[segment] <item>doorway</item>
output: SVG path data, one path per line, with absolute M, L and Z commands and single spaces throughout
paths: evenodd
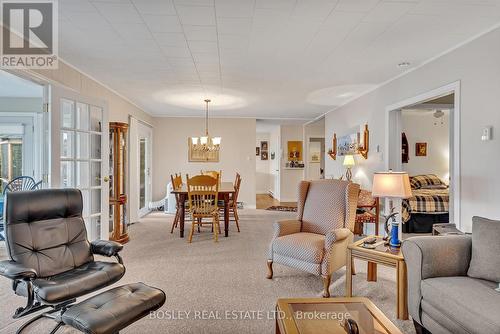
M 435 187 L 437 192 L 439 187 L 446 188 L 446 194 L 428 194 L 437 199 L 431 205 L 415 204 L 421 209 L 413 211 L 412 218 L 417 217 L 424 218 L 429 226 L 446 218 L 447 222 L 453 223 L 460 229 L 460 139 L 460 83 L 456 82 L 397 103 L 386 108 L 386 141 L 387 153 L 385 161 L 386 169 L 391 169 L 395 171 L 407 171 L 411 178 L 414 174 L 425 175 L 435 175 L 443 184 Z M 432 188 L 417 189 L 416 187 L 411 191 L 419 198 L 426 197 L 418 192 Z M 409 127 L 413 127 L 412 138 L 404 137 Z M 447 138 L 443 140 L 442 136 L 447 134 Z M 420 124 L 420 129 L 414 128 Z M 447 141 L 447 145 L 441 141 Z

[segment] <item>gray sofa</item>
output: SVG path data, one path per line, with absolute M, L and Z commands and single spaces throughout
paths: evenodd
M 429 236 L 413 237 L 405 240 L 402 246 L 402 251 L 407 265 L 408 275 L 408 303 L 409 313 L 413 319 L 417 333 L 431 333 L 435 334 L 446 333 L 458 334 L 463 333 L 500 334 L 500 293 L 495 290 L 499 283 L 491 280 L 477 278 L 477 273 L 472 270 L 478 263 L 472 264 L 471 259 L 480 253 L 473 245 L 473 237 L 469 235 L 455 236 Z M 489 275 L 493 271 L 497 274 L 499 269 L 496 265 L 500 256 L 497 251 L 500 244 L 500 239 L 496 239 L 496 244 L 489 244 L 493 250 L 492 256 L 482 260 L 490 261 Z M 481 244 L 475 239 L 474 243 L 482 248 L 487 247 L 489 243 Z M 500 221 L 495 228 L 500 226 Z

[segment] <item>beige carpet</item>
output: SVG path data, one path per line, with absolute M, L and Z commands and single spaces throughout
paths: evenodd
M 241 233 L 237 233 L 235 226 L 231 226 L 229 238 L 221 237 L 218 244 L 214 243 L 208 227 L 194 236 L 192 244 L 188 244 L 185 239 L 180 239 L 177 231 L 173 234 L 169 233 L 172 217 L 156 213 L 130 228 L 131 239 L 122 253 L 127 270 L 125 276 L 117 285 L 140 281 L 161 288 L 166 292 L 167 300 L 159 314 L 182 316 L 189 319 L 143 319 L 121 332 L 126 333 L 274 333 L 274 320 L 224 320 L 212 319 L 218 313 L 223 319 L 226 311 L 243 312 L 250 311 L 267 313 L 273 311 L 277 298 L 296 297 L 319 297 L 322 286 L 321 280 L 315 276 L 275 264 L 275 277 L 272 281 L 265 278 L 267 249 L 272 233 L 272 221 L 294 216 L 294 214 L 261 210 L 241 210 Z M 356 262 L 358 275 L 354 276 L 353 282 L 355 295 L 368 297 L 405 333 L 414 333 L 412 321 L 399 321 L 395 319 L 395 273 L 393 269 L 379 266 L 377 282 L 366 282 L 366 262 Z M 24 304 L 24 299 L 13 295 L 10 281 L 0 277 L 0 333 L 15 333 L 15 329 L 27 319 L 15 320 L 10 317 L 16 308 Z M 331 287 L 332 296 L 344 296 L 345 270 L 340 270 L 335 275 Z M 23 333 L 47 333 L 53 324 L 52 320 L 41 320 Z M 5 246 L 0 242 L 0 259 L 6 259 Z M 76 333 L 67 327 L 57 333 Z M 198 317 L 209 318 L 204 320 L 195 319 L 195 311 Z M 190 312 L 188 317 L 182 312 Z

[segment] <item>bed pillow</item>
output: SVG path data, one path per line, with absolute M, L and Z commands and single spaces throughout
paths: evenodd
M 488 219 L 476 216 L 472 218 L 473 222 L 472 229 L 472 251 L 470 265 L 468 271 L 468 276 L 476 278 L 483 279 L 495 282 L 500 282 L 500 226 L 500 221 Z
M 445 185 L 441 180 L 440 178 L 433 174 L 426 174 L 422 175 L 410 176 L 410 184 L 412 189 L 425 189 L 425 187 L 432 186 L 441 186 Z

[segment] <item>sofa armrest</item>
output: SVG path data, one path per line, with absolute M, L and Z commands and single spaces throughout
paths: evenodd
M 408 280 L 408 306 L 410 315 L 419 323 L 422 324 L 420 316 L 420 305 L 422 296 L 421 291 L 421 282 L 428 278 L 437 277 L 466 276 L 469 265 L 471 254 L 471 236 L 455 236 L 434 236 L 412 237 L 404 241 L 402 245 L 402 252 L 407 266 Z
M 295 220 L 285 220 L 281 221 L 276 221 L 273 225 L 274 230 L 274 234 L 273 239 L 278 237 L 296 233 L 299 233 L 301 230 L 301 225 L 302 225 L 301 221 Z
M 6 261 L 0 261 L 0 275 L 1 275 L 12 280 L 23 279 L 34 279 L 37 277 L 37 273 L 35 269 L 25 267 L 21 264 L 14 261 L 4 260 Z
M 115 256 L 123 249 L 123 245 L 117 242 L 108 240 L 96 240 L 91 242 L 91 250 L 93 254 L 101 255 L 109 257 L 114 256 Z

